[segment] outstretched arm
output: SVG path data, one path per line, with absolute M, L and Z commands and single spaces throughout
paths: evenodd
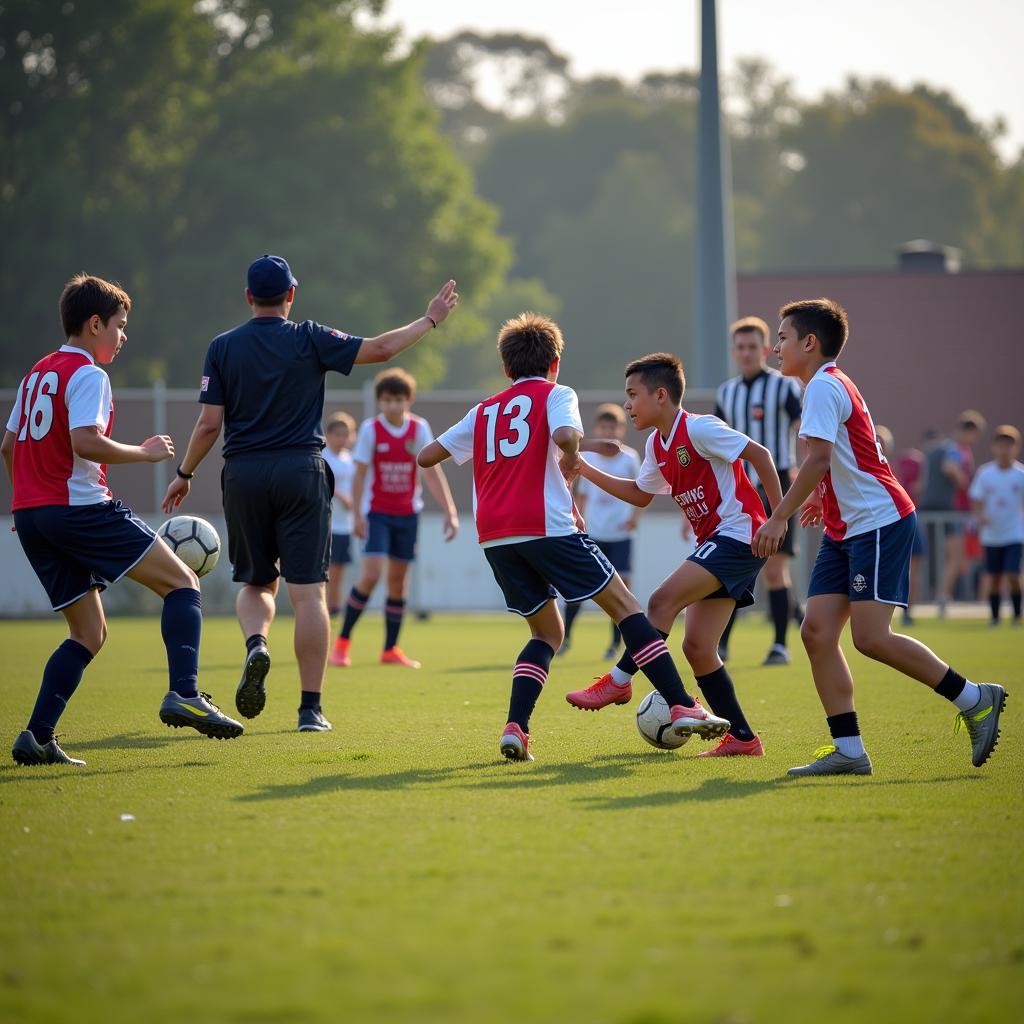
M 767 557 L 776 552 L 785 535 L 788 519 L 803 507 L 824 477 L 830 466 L 833 447 L 832 443 L 820 438 L 806 437 L 807 454 L 791 487 L 774 509 L 770 518 L 756 533 L 751 544 L 753 553 L 759 557 Z
M 431 330 L 442 323 L 458 303 L 459 296 L 455 290 L 456 282 L 450 279 L 430 302 L 424 315 L 411 323 L 375 337 L 363 339 L 355 360 L 356 364 L 367 364 L 387 362 L 414 345 Z
M 585 462 L 580 462 L 579 474 L 606 492 L 623 501 L 640 508 L 646 508 L 655 496 L 640 489 L 635 481 L 610 475 Z
M 143 462 L 159 462 L 174 457 L 174 446 L 170 437 L 165 435 L 151 437 L 139 445 L 127 445 L 116 442 L 104 435 L 94 426 L 75 427 L 70 431 L 71 445 L 74 452 L 78 457 L 90 462 L 105 464 L 125 464 Z

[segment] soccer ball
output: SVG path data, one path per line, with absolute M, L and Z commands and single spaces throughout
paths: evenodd
M 202 518 L 186 515 L 179 515 L 168 520 L 158 529 L 158 535 L 162 538 L 181 561 L 201 577 L 209 573 L 216 565 L 219 557 L 221 545 L 219 536 L 213 526 Z
M 636 724 L 641 736 L 652 746 L 665 750 L 677 749 L 689 741 L 690 735 L 677 736 L 670 730 L 671 719 L 668 705 L 660 693 L 652 690 L 641 702 L 636 713 Z

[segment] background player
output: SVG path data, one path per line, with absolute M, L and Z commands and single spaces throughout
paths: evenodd
M 765 521 L 764 506 L 746 475 L 741 459 L 752 463 L 764 484 L 771 508 L 781 501 L 780 483 L 768 450 L 715 417 L 688 414 L 681 405 L 685 382 L 681 361 L 667 353 L 657 353 L 632 361 L 626 368 L 626 409 L 638 430 L 654 428 L 647 440 L 643 465 L 636 480 L 613 477 L 584 462 L 579 472 L 597 486 L 636 506 L 646 507 L 656 494 L 671 494 L 695 531 L 697 549 L 652 595 L 648 605 L 649 620 L 666 639 L 680 611 L 687 609 L 683 652 L 713 713 L 732 722 L 730 731 L 717 747 L 698 756 L 763 756 L 763 747 L 740 707 L 731 677 L 717 653 L 721 634 L 737 607 L 752 604 L 754 581 L 765 560 L 751 553 L 752 533 Z M 632 699 L 631 679 L 637 667 L 627 652 L 609 673 L 586 689 L 569 693 L 566 700 L 577 708 L 593 710 Z
M 86 762 L 68 757 L 55 740 L 54 729 L 89 665 L 104 644 L 107 632 L 100 591 L 127 574 L 163 599 L 161 627 L 169 667 L 169 690 L 158 710 L 162 721 L 173 727 L 187 726 L 217 739 L 241 736 L 244 727 L 221 712 L 197 686 L 202 617 L 198 579 L 131 509 L 114 499 L 106 483 L 106 465 L 163 461 L 173 457 L 174 448 L 169 436 L 152 436 L 136 446 L 112 441 L 113 403 L 109 378 L 99 364 L 109 365 L 123 346 L 131 299 L 118 285 L 81 273 L 67 282 L 60 299 L 60 313 L 67 344 L 39 361 L 21 382 L 0 450 L 13 486 L 13 512 L 18 539 L 53 606 L 67 621 L 70 635 L 51 656 L 43 672 L 40 691 L 26 729 L 16 739 L 11 754 L 20 765 L 55 763 L 82 765 Z
M 1017 459 L 1020 452 L 1020 433 L 1013 425 L 1001 425 L 994 431 L 992 445 L 993 461 L 984 464 L 972 481 L 969 492 L 973 510 L 981 526 L 980 537 L 984 550 L 992 625 L 998 625 L 1001 597 L 1002 582 L 1005 577 L 1013 609 L 1013 624 L 1019 626 L 1022 618 L 1021 591 L 1021 561 L 1024 548 L 1024 466 Z
M 629 588 L 633 553 L 633 533 L 637 528 L 640 512 L 638 508 L 618 499 L 581 477 L 576 486 L 576 505 L 587 526 L 587 532 L 622 578 L 624 584 Z M 612 476 L 635 478 L 640 469 L 640 457 L 634 449 L 622 444 L 626 431 L 626 417 L 620 405 L 608 403 L 597 407 L 594 420 L 594 437 L 619 442 L 619 449 L 613 454 L 587 453 L 586 460 Z M 572 626 L 584 605 L 577 602 L 566 605 L 564 641 L 558 653 L 563 654 L 569 649 Z M 613 622 L 611 626 L 611 639 L 603 658 L 609 660 L 616 656 L 621 638 L 617 625 Z
M 409 572 L 416 555 L 419 518 L 423 505 L 416 455 L 433 437 L 428 422 L 410 412 L 415 397 L 416 383 L 412 375 L 398 367 L 381 372 L 374 380 L 379 414 L 361 424 L 353 453 L 356 468 L 353 482 L 354 534 L 366 541 L 360 579 L 349 594 L 342 628 L 332 650 L 331 663 L 342 667 L 350 665 L 350 636 L 386 566 L 385 638 L 380 663 L 419 668 L 421 663 L 406 656 L 397 643 L 404 615 Z M 425 471 L 424 480 L 444 514 L 443 530 L 446 541 L 451 541 L 458 531 L 458 516 L 444 472 L 436 466 Z M 364 502 L 367 485 L 370 493 Z
M 512 386 L 477 405 L 458 423 L 421 451 L 418 463 L 426 468 L 453 456 L 459 465 L 473 459 L 477 535 L 510 611 L 525 617 L 532 635 L 514 666 L 508 720 L 500 740 L 500 752 L 510 760 L 534 760 L 529 751 L 529 720 L 547 678 L 550 663 L 563 638 L 562 620 L 554 599 L 557 591 L 569 602 L 593 599 L 618 624 L 628 651 L 668 703 L 677 735 L 697 733 L 706 738 L 724 735 L 730 723 L 706 712 L 697 700 L 687 694 L 666 646 L 601 550 L 579 528 L 565 476 L 574 477 L 582 464 L 579 455 L 583 432 L 575 391 L 556 383 L 564 344 L 558 325 L 540 314 L 524 313 L 504 324 L 498 338 L 499 355 Z
M 891 631 L 893 609 L 906 606 L 910 557 L 916 525 L 914 505 L 897 480 L 880 448 L 866 403 L 852 381 L 835 363 L 849 336 L 847 316 L 840 304 L 824 298 L 790 303 L 780 310 L 779 340 L 775 348 L 783 374 L 799 378 L 805 386 L 801 431 L 808 453 L 789 492 L 753 539 L 756 552 L 767 556 L 779 547 L 789 517 L 800 508 L 804 525 L 826 525 L 812 574 L 802 635 L 834 744 L 817 749 L 813 763 L 790 769 L 790 775 L 871 774 L 872 766 L 862 742 L 854 704 L 852 675 L 839 643 L 848 620 L 857 651 L 929 686 L 958 707 L 957 726 L 965 724 L 971 739 L 973 765 L 985 763 L 997 741 L 1005 690 L 996 684 L 976 684 L 964 678 L 917 640 Z
M 355 467 L 350 450 L 355 436 L 355 421 L 347 412 L 337 412 L 329 417 L 325 429 L 326 445 L 323 452 L 323 456 L 334 477 L 334 493 L 331 512 L 331 544 L 327 588 L 328 613 L 332 617 L 340 611 L 341 590 L 345 567 L 351 563 L 351 537 L 353 526 L 353 511 L 352 488 Z
M 745 317 L 732 324 L 732 356 L 740 373 L 718 387 L 715 414 L 731 427 L 767 448 L 776 467 L 784 494 L 790 485 L 797 464 L 795 443 L 801 412 L 801 388 L 795 380 L 786 378 L 777 370 L 768 366 L 767 359 L 771 349 L 768 325 L 759 317 Z M 790 617 L 802 618 L 802 613 L 793 597 L 789 564 L 796 551 L 796 522 L 794 518 L 778 551 L 769 558 L 761 574 L 768 589 L 768 606 L 774 629 L 774 641 L 764 660 L 763 665 L 783 665 L 791 663 L 786 641 Z M 750 480 L 757 488 L 767 512 L 771 510 L 764 487 L 756 469 L 748 463 L 744 467 Z M 729 639 L 735 619 L 735 612 L 723 633 L 719 654 L 723 661 L 727 660 Z

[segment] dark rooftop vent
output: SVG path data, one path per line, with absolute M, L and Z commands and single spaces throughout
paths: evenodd
M 926 240 L 918 239 L 901 245 L 897 250 L 899 270 L 907 272 L 940 273 L 959 273 L 961 266 L 961 250 L 955 247 L 940 245 Z

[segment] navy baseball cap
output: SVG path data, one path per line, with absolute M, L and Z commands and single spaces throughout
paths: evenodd
M 283 294 L 299 283 L 291 271 L 288 262 L 282 257 L 265 254 L 249 266 L 247 277 L 248 289 L 255 298 L 272 298 Z

